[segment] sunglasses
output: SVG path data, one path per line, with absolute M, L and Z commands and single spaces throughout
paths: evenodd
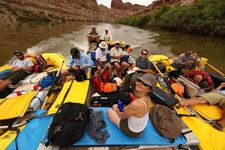
M 142 55 L 146 55 L 147 56 L 149 54 L 145 53 L 141 53 Z
M 139 79 L 136 81 L 139 82 L 143 84 L 145 86 L 150 86 L 148 85 L 141 80 Z
M 19 57 L 23 55 L 24 54 L 16 54 L 16 57 Z

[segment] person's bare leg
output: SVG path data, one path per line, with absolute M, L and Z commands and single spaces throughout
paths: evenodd
M 128 69 L 130 65 L 126 62 L 122 62 L 122 64 L 121 64 L 124 68 L 126 71 Z
M 111 122 L 114 123 L 119 129 L 119 124 L 121 119 L 117 113 L 114 109 L 110 108 L 107 112 L 107 115 Z
M 7 79 L 5 80 L 3 80 L 0 84 L 0 91 L 2 91 L 8 87 L 8 85 L 13 83 L 11 80 Z
M 87 38 L 89 50 L 91 49 L 91 37 L 89 36 L 87 36 Z
M 112 79 L 112 66 L 108 63 L 106 64 L 105 65 L 108 70 L 109 75 L 109 79 Z
M 62 77 L 62 81 L 65 82 L 66 82 L 68 73 L 69 73 L 67 69 L 63 69 L 61 72 Z
M 65 83 L 66 82 L 76 79 L 75 78 L 75 77 L 71 75 L 67 76 L 66 77 Z
M 119 63 L 117 62 L 114 63 L 118 77 L 122 79 L 121 72 L 121 67 Z
M 102 67 L 101 66 L 97 66 L 97 74 L 100 81 L 101 81 L 101 71 Z
M 192 98 L 191 98 L 181 102 L 180 103 L 181 106 L 185 106 L 192 105 L 190 106 L 194 105 L 203 104 L 207 104 L 208 102 L 202 97 L 194 97 Z

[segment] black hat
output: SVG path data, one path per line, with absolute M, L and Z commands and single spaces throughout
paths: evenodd
M 76 48 L 72 48 L 70 52 L 72 56 L 73 57 L 74 57 L 78 56 L 79 52 L 80 51 Z

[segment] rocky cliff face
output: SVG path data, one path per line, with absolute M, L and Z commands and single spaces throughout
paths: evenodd
M 132 5 L 132 4 L 128 2 L 129 3 L 123 3 L 122 0 L 112 0 L 111 5 L 111 9 L 121 16 L 130 15 L 135 13 L 139 11 L 144 9 L 145 7 L 140 5 L 134 4 L 136 5 Z
M 195 2 L 197 0 L 155 0 L 157 1 L 153 1 L 153 3 L 146 7 L 143 11 L 138 11 L 140 12 L 136 13 L 137 15 L 141 14 L 141 15 L 145 14 L 143 15 L 150 15 L 154 13 L 156 11 L 163 7 L 169 6 L 182 5 L 189 5 Z
M 102 6 L 103 5 L 98 6 L 96 0 L 0 0 L 0 23 L 9 23 L 21 21 L 110 21 L 117 17 L 117 15 L 112 11 L 106 7 Z

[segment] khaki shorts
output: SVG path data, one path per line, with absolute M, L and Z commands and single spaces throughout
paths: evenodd
M 210 93 L 206 93 L 200 96 L 203 97 L 210 105 L 214 105 L 216 104 L 222 108 L 223 109 L 225 109 L 225 97 L 224 95 L 217 92 L 208 92 Z
M 107 64 L 111 64 L 107 61 L 101 61 L 103 65 Z M 99 65 L 100 67 L 100 65 L 97 61 L 97 65 Z
M 128 126 L 128 120 L 126 119 L 122 119 L 121 118 L 120 123 L 119 125 L 122 132 L 131 137 L 139 137 L 140 136 L 142 132 L 138 133 L 136 133 L 130 130 Z

